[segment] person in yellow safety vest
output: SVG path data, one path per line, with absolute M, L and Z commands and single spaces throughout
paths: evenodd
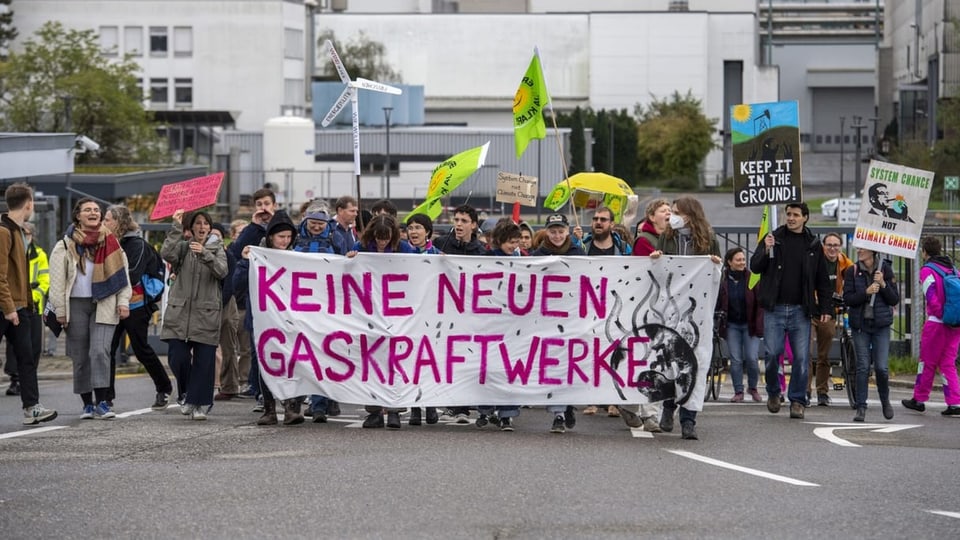
M 28 273 L 30 277 L 30 285 L 32 292 L 33 302 L 40 315 L 42 315 L 47 292 L 50 285 L 48 256 L 42 248 L 34 242 L 35 225 L 27 221 L 23 227 L 27 249 L 27 256 L 29 263 Z M 20 387 L 14 350 L 9 341 L 6 342 L 6 360 L 3 371 L 10 377 L 10 384 L 6 391 L 6 395 L 20 395 Z M 37 316 L 31 319 L 33 326 L 31 330 L 34 359 L 35 363 L 39 362 L 41 352 L 43 332 L 42 317 Z

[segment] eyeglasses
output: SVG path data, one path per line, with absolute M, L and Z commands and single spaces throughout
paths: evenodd
M 606 222 L 610 221 L 610 218 L 605 217 L 593 216 L 592 219 L 593 221 Z
M 838 248 L 842 247 L 841 244 L 824 244 L 825 247 L 830 248 Z

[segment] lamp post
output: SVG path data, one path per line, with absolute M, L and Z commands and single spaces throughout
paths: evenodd
M 855 177 L 854 182 L 855 194 L 859 196 L 860 192 L 861 170 L 861 131 L 869 126 L 866 124 L 861 123 L 863 117 L 857 116 L 853 116 L 853 124 L 849 127 L 856 131 L 855 172 Z
M 841 200 L 844 196 L 844 129 L 845 117 L 841 115 L 840 120 L 841 125 L 840 148 L 840 196 Z
M 393 108 L 388 106 L 382 108 L 384 112 L 386 129 L 385 154 L 386 159 L 385 168 L 386 196 L 388 200 L 391 198 L 390 178 L 390 166 L 391 162 L 390 149 L 390 119 Z

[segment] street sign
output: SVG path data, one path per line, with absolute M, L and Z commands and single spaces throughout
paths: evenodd
M 857 223 L 858 216 L 860 211 L 861 199 L 853 199 L 846 198 L 838 200 L 837 216 L 838 224 L 853 224 Z
M 946 176 L 944 179 L 944 189 L 946 190 L 955 191 L 960 189 L 960 176 Z

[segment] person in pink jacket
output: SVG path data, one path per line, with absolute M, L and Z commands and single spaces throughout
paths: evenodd
M 925 264 L 920 271 L 920 280 L 925 299 L 927 318 L 922 330 L 918 371 L 912 399 L 900 401 L 906 408 L 920 412 L 925 410 L 925 402 L 929 399 L 936 371 L 939 369 L 944 379 L 943 389 L 947 408 L 940 414 L 960 417 L 960 386 L 955 363 L 960 342 L 960 327 L 951 327 L 942 323 L 945 297 L 942 279 L 930 265 L 935 265 L 948 275 L 957 271 L 950 259 L 942 254 L 941 242 L 938 238 L 926 236 L 921 239 L 921 254 Z

